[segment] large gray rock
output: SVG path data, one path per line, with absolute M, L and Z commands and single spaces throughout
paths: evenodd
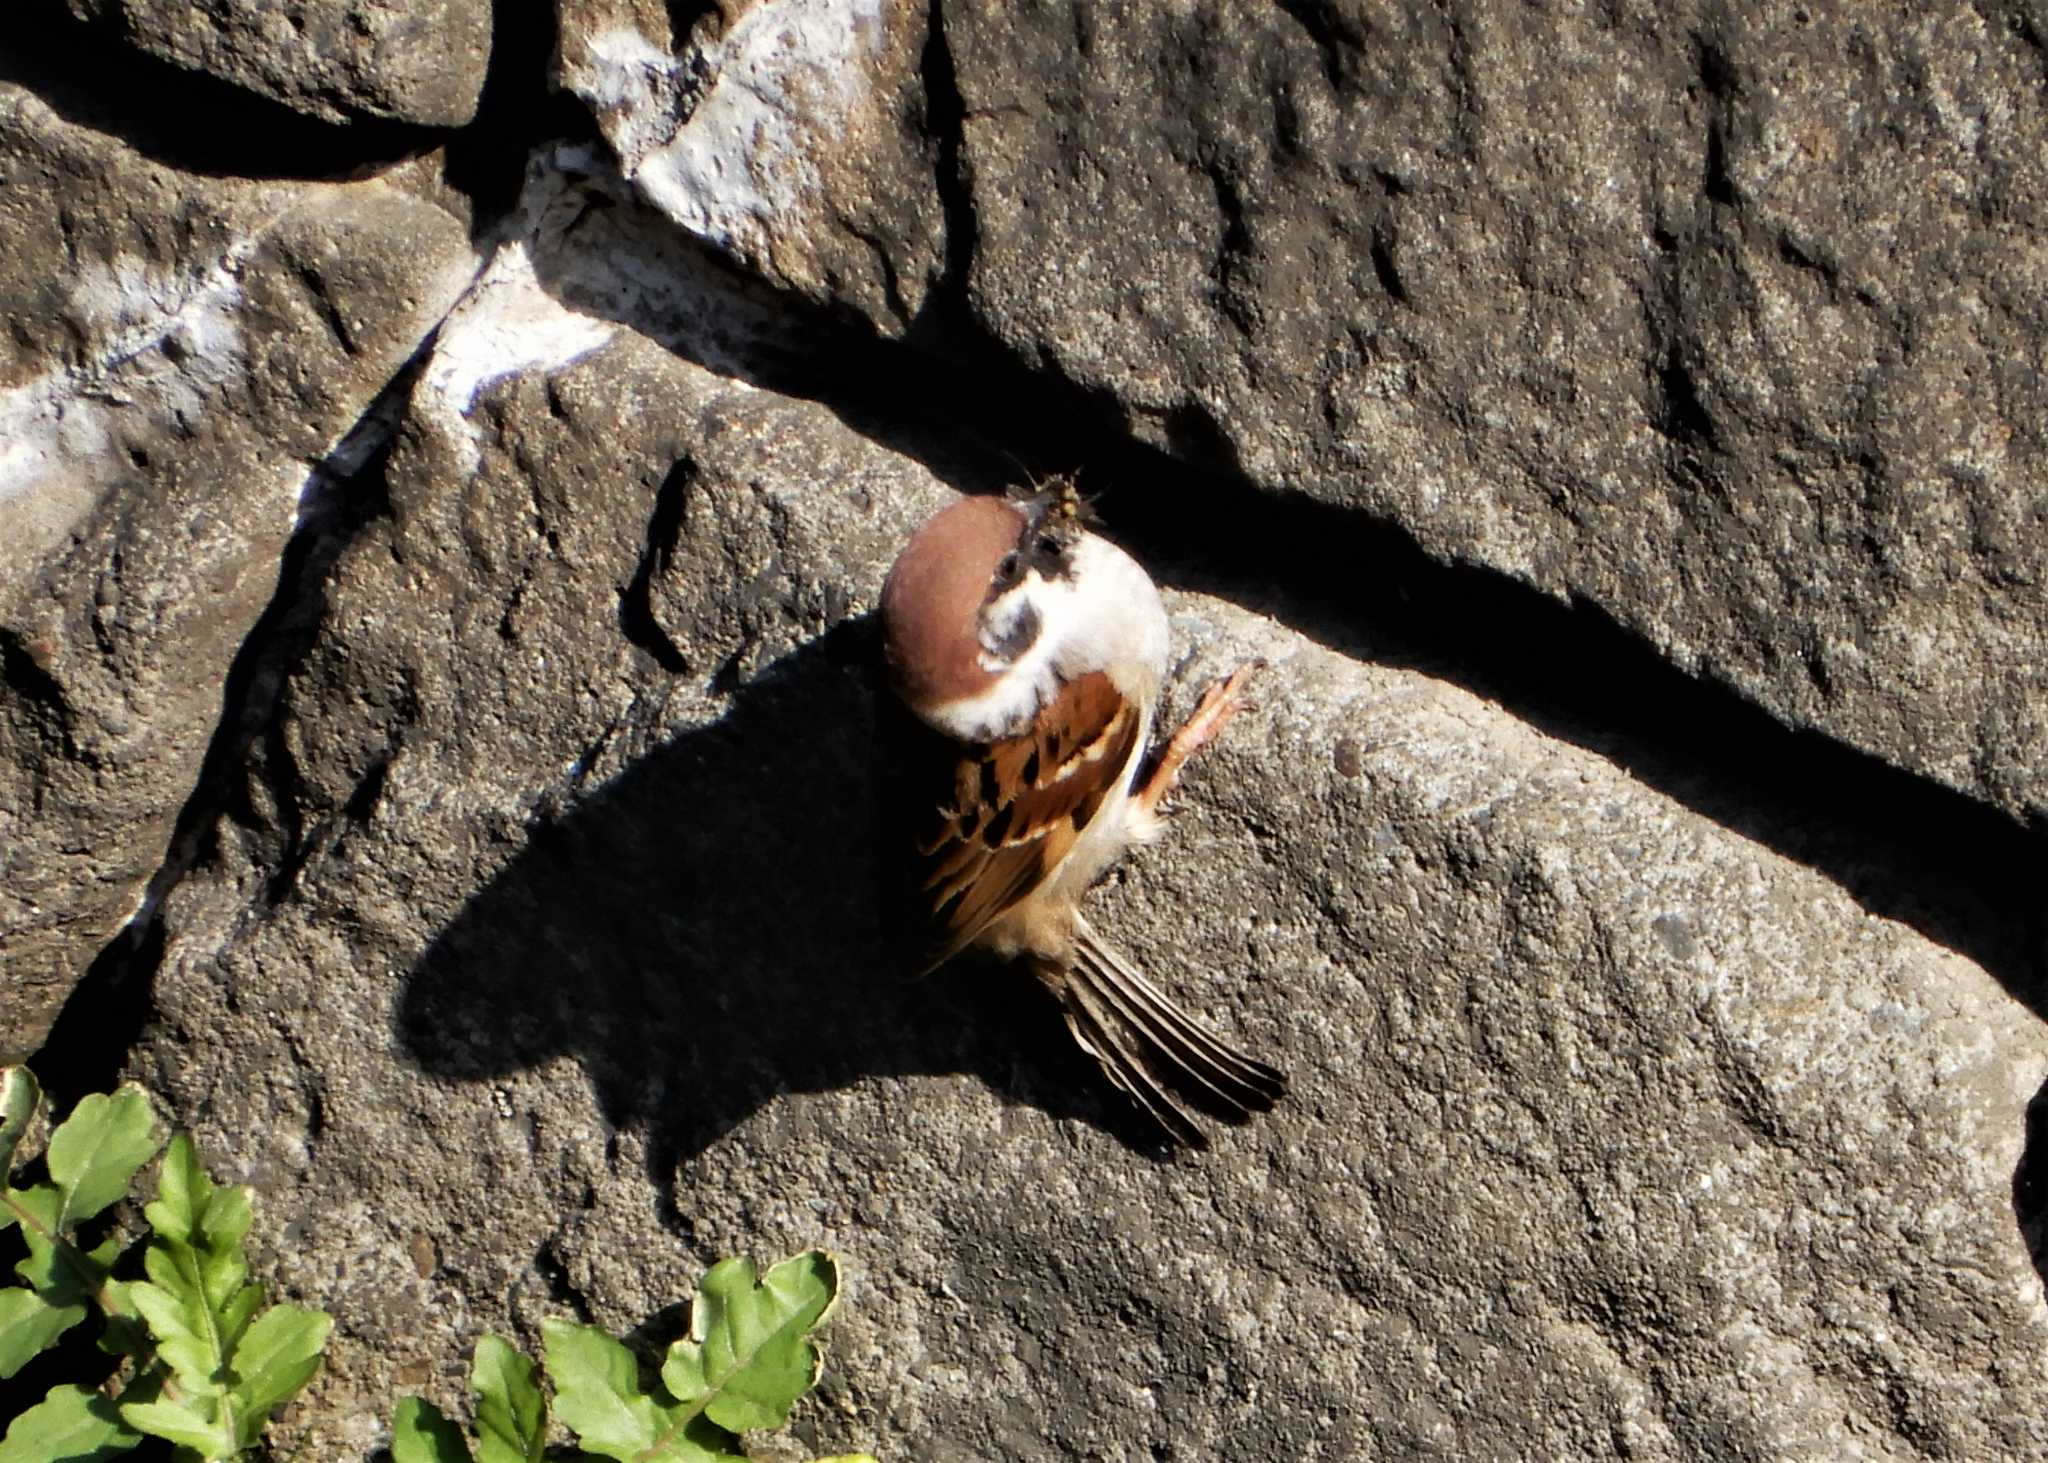
M 143 902 L 209 744 L 222 729 L 224 680 L 243 640 L 277 590 L 287 537 L 364 440 L 347 436 L 475 270 L 463 221 L 412 192 L 408 174 L 347 185 L 268 184 L 196 177 L 150 163 L 102 134 L 67 122 L 22 87 L 0 85 L 0 176 L 6 177 L 8 244 L 0 268 L 0 480 L 0 1056 L 33 1051 L 74 981 Z
M 937 33 L 893 7 L 752 5 L 719 37 L 672 44 L 623 0 L 588 0 L 565 21 L 565 73 L 656 206 L 764 276 L 889 324 L 914 312 L 941 238 L 954 258 L 933 340 L 972 356 L 994 342 L 1013 364 L 1074 389 L 1136 436 L 1265 488 L 1399 526 L 1434 557 L 1510 575 L 1560 600 L 1594 604 L 1687 670 L 1736 689 L 1770 711 L 2038 824 L 2048 814 L 2048 397 L 2040 357 L 2048 129 L 2027 28 L 1971 13 L 1935 25 L 1914 5 L 1678 6 L 1645 20 L 1488 2 L 1446 18 L 1435 6 L 939 5 Z M 851 49 L 834 88 L 799 84 Z
M 203 5 L 180 0 L 65 0 L 71 12 L 145 55 L 203 73 L 326 122 L 377 120 L 444 128 L 466 125 L 475 114 L 492 52 L 492 0 L 215 0 Z
M 639 0 L 561 0 L 558 82 L 589 105 L 624 174 L 646 200 L 685 233 L 805 300 L 848 308 L 885 335 L 898 336 L 917 318 L 944 264 L 945 222 L 921 70 L 929 7 L 917 0 L 760 0 L 705 9 L 686 35 L 673 36 L 667 6 Z
M 391 513 L 363 527 L 320 588 L 319 634 L 280 689 L 277 731 L 252 751 L 242 815 L 166 900 L 156 1022 L 135 1061 L 222 1166 L 259 1187 L 264 1273 L 338 1317 L 329 1365 L 287 1427 L 311 1456 L 363 1456 L 400 1389 L 457 1405 L 475 1336 L 575 1313 L 623 1330 L 654 1318 L 717 1256 L 831 1245 L 855 1276 L 804 1442 L 895 1457 L 2032 1457 L 2048 1444 L 2048 1312 L 2012 1204 L 2028 1099 L 2048 1073 L 2048 1039 L 1987 969 L 1864 907 L 1837 882 L 1436 677 L 1368 663 L 1341 627 L 1307 636 L 1204 595 L 1173 594 L 1181 711 L 1209 676 L 1258 655 L 1260 704 L 1191 769 L 1174 826 L 1095 896 L 1103 924 L 1186 1003 L 1292 1070 L 1293 1096 L 1203 1157 L 1162 1161 L 1026 979 L 982 967 L 904 984 L 880 958 L 869 743 L 875 694 L 865 618 L 896 545 L 948 492 L 916 457 L 858 433 L 828 410 L 708 369 L 657 342 L 716 289 L 715 270 L 627 268 L 648 217 L 541 181 L 515 240 L 442 329 L 383 476 Z M 639 279 L 640 330 L 559 304 L 543 280 Z M 516 364 L 479 347 L 512 338 L 545 344 Z
M 1508 573 L 1554 596 L 1595 603 L 1682 666 L 1735 687 L 1772 711 L 2021 816 L 2048 820 L 2048 382 L 2039 357 L 2048 322 L 2048 121 L 2028 26 L 1963 11 L 1932 22 L 1918 5 L 1800 4 L 1659 7 L 1653 17 L 1484 3 L 1449 16 L 1436 6 L 943 6 L 944 43 L 961 100 L 960 169 L 974 244 L 966 286 L 973 320 L 1016 356 L 1115 404 L 1131 431 L 1282 493 L 1301 493 L 1398 523 L 1432 554 Z

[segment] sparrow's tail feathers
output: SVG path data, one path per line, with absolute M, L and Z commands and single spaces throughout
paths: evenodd
M 1058 983 L 1070 1028 L 1079 1043 L 1102 1063 L 1110 1078 L 1177 1140 L 1195 1147 L 1206 1146 L 1193 1123 L 1167 1090 L 1167 1081 L 1236 1121 L 1272 1106 L 1287 1090 L 1283 1073 L 1230 1047 L 1160 992 L 1127 960 L 1083 922 L 1079 925 L 1072 962 Z
M 1197 1150 L 1209 1147 L 1207 1138 L 1159 1082 L 1132 1049 L 1115 1016 L 1106 1011 L 1093 989 L 1069 975 L 1061 992 L 1067 1024 L 1077 1043 L 1098 1061 L 1115 1086 L 1122 1090 L 1166 1133 L 1172 1142 Z

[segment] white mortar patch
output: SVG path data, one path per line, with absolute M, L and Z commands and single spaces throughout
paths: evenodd
M 685 121 L 677 122 L 688 89 L 682 63 L 630 29 L 614 29 L 592 38 L 588 66 L 579 68 L 573 86 L 597 114 L 625 172 L 656 207 L 690 233 L 735 255 L 767 247 L 777 226 L 788 226 L 819 199 L 823 186 L 810 150 L 832 144 L 856 127 L 869 89 L 868 61 L 882 41 L 882 0 L 769 0 L 752 6 L 702 59 L 712 83 Z
M 86 506 L 100 477 L 99 462 L 111 449 L 115 428 L 124 413 L 136 413 L 154 425 L 196 426 L 223 385 L 244 371 L 244 349 L 237 313 L 242 303 L 239 269 L 256 244 L 251 239 L 235 246 L 213 267 L 198 273 L 166 271 L 132 256 L 119 256 L 109 265 L 87 264 L 70 290 L 60 314 L 85 343 L 82 361 L 45 372 L 23 385 L 0 392 L 0 502 L 55 489 Z
M 521 238 L 502 245 L 472 287 L 443 322 L 415 399 L 424 414 L 441 425 L 451 439 L 463 445 L 473 467 L 479 451 L 468 417 L 479 392 L 496 379 L 537 370 L 544 374 L 560 369 L 609 342 L 618 327 L 565 307 L 544 289 L 536 275 L 529 242 Z

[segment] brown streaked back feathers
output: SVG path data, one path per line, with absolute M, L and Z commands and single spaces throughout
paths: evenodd
M 916 843 L 922 904 L 931 922 L 926 969 L 942 964 L 1037 888 L 1062 862 L 1113 790 L 1138 744 L 1142 719 L 1139 709 L 1123 698 L 1104 673 L 1097 672 L 1071 681 L 1019 736 L 983 745 L 960 744 L 950 781 Z

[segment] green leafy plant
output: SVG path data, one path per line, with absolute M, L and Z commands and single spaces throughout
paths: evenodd
M 262 1290 L 248 1282 L 242 1243 L 251 1222 L 250 1190 L 243 1186 L 215 1187 L 200 1166 L 189 1134 L 178 1133 L 165 1149 L 161 1125 L 147 1094 L 137 1085 L 86 1097 L 51 1134 L 42 1155 L 45 1180 L 17 1186 L 14 1159 L 42 1097 L 27 1069 L 7 1066 L 0 1074 L 0 1229 L 19 1224 L 28 1254 L 15 1268 L 23 1284 L 0 1288 L 0 1380 L 8 1379 L 95 1310 L 105 1319 L 101 1347 L 124 1358 L 109 1391 L 61 1384 L 13 1420 L 0 1443 L 0 1463 L 82 1462 L 117 1457 L 151 1435 L 171 1441 L 181 1458 L 225 1459 L 253 1446 L 271 1413 L 305 1384 L 317 1369 L 331 1322 L 326 1314 L 281 1304 L 265 1309 Z M 125 1256 L 112 1236 L 87 1250 L 77 1232 L 123 1196 L 139 1170 L 163 1150 L 156 1198 L 143 1211 L 151 1231 L 142 1254 L 143 1279 L 115 1278 Z
M 817 1382 L 823 1359 L 809 1337 L 837 1303 L 838 1263 L 829 1253 L 813 1250 L 791 1257 L 759 1277 L 748 1259 L 723 1260 L 706 1274 L 693 1304 L 689 1333 L 669 1346 L 655 1378 L 647 1378 L 637 1355 L 598 1327 L 554 1320 L 543 1324 L 545 1371 L 555 1393 L 555 1414 L 577 1437 L 581 1452 L 552 1453 L 547 1449 L 548 1413 L 535 1364 L 497 1336 L 487 1335 L 477 1346 L 471 1378 L 476 1400 L 474 1453 L 462 1430 L 430 1404 L 413 1396 L 400 1401 L 393 1420 L 393 1463 L 538 1463 L 545 1457 L 595 1455 L 628 1463 L 705 1463 L 746 1457 L 739 1434 L 783 1425 L 794 1402 Z M 816 1463 L 875 1463 L 865 1455 L 848 1455 Z

